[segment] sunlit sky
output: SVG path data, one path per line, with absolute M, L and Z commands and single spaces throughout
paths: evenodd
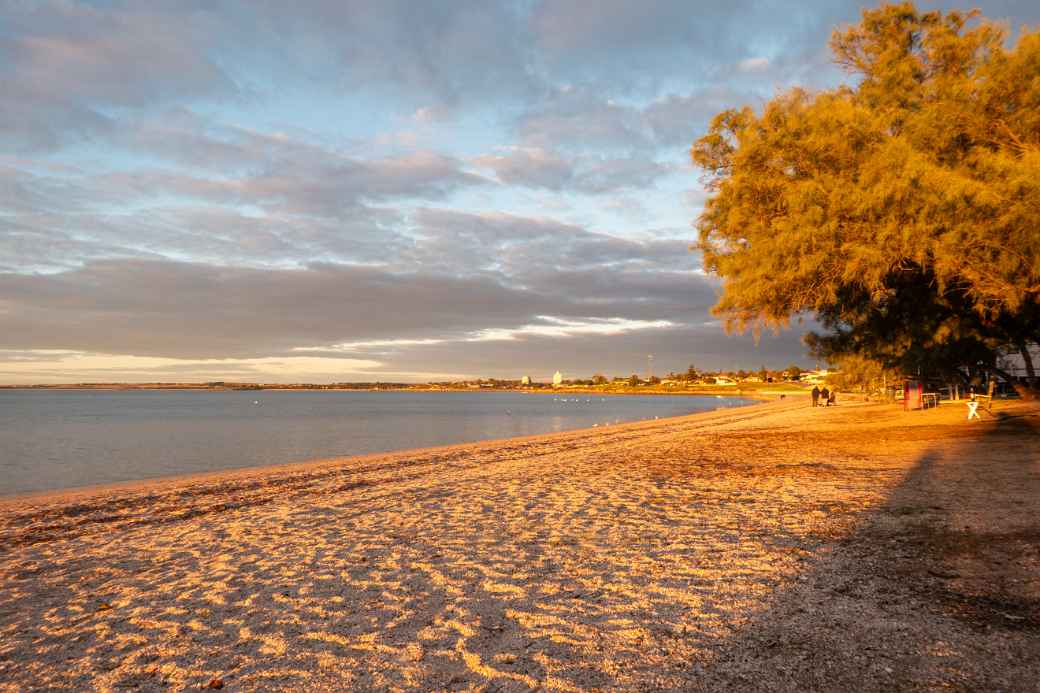
M 832 30 L 859 18 L 855 2 L 526 1 L 418 2 L 411 0 L 293 2 L 39 2 L 0 0 L 0 383 L 108 381 L 420 381 L 482 376 L 547 379 L 559 368 L 570 378 L 645 372 L 649 353 L 657 371 L 808 364 L 798 325 L 776 336 L 726 335 L 709 311 L 719 288 L 689 246 L 705 194 L 687 152 L 712 115 L 729 106 L 758 105 L 787 87 L 828 88 L 846 79 L 831 62 L 826 43 Z M 1040 23 L 1040 2 L 980 2 L 984 14 L 1017 27 Z

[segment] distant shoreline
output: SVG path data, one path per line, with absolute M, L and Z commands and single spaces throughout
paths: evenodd
M 685 396 L 727 396 L 770 400 L 786 395 L 809 394 L 806 386 L 789 384 L 715 385 L 702 385 L 677 387 L 647 386 L 564 386 L 559 388 L 545 387 L 457 387 L 400 384 L 344 386 L 265 384 L 261 385 L 239 384 L 218 385 L 182 383 L 148 383 L 134 384 L 101 383 L 95 384 L 17 385 L 0 385 L 0 390 L 93 391 L 187 391 L 220 392 L 246 391 L 251 392 L 269 391 L 332 392 L 437 392 L 456 393 L 513 392 L 538 395 L 589 394 L 605 396 L 660 395 Z

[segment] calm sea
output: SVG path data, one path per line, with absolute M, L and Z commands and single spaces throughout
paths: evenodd
M 746 399 L 686 396 L 657 396 L 529 395 L 515 392 L 441 393 L 312 391 L 92 391 L 0 390 L 0 495 L 264 465 L 553 432 L 613 423 L 665 417 L 748 404 Z

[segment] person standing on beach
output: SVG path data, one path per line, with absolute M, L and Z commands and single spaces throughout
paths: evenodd
M 812 403 L 812 407 L 818 406 L 819 397 L 821 393 L 819 388 L 815 384 L 811 392 Z
M 829 401 L 830 393 L 828 388 L 825 385 L 824 388 L 820 391 L 819 395 L 823 402 L 823 406 L 829 406 Z

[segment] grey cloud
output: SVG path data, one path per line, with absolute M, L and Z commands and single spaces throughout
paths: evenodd
M 478 157 L 475 161 L 478 165 L 493 169 L 497 178 L 504 184 L 513 184 L 557 190 L 563 189 L 574 178 L 574 169 L 570 162 L 541 148 L 521 148 L 506 152 Z
M 702 277 L 647 273 L 639 277 L 620 272 L 608 282 L 621 288 L 608 294 L 594 272 L 533 275 L 539 284 L 524 287 L 504 285 L 492 275 L 451 276 L 346 265 L 317 265 L 295 270 L 243 268 L 144 260 L 97 261 L 75 270 L 46 275 L 0 274 L 0 310 L 5 328 L 0 332 L 0 349 L 71 349 L 172 357 L 241 357 L 279 355 L 295 347 L 375 339 L 424 338 L 459 335 L 490 328 L 513 328 L 535 321 L 540 314 L 579 319 L 595 318 L 666 319 L 676 296 L 685 290 L 692 304 L 697 293 L 707 296 L 714 290 Z
M 153 183 L 138 173 L 126 177 L 143 189 L 167 188 L 188 196 L 216 200 L 226 197 L 237 203 L 255 204 L 308 214 L 322 213 L 335 214 L 361 203 L 401 197 L 440 198 L 461 187 L 486 183 L 481 177 L 463 170 L 463 162 L 452 156 L 420 149 L 381 158 L 358 158 L 299 137 L 265 133 L 212 121 L 180 108 L 159 118 L 141 120 L 124 130 L 117 141 L 130 149 L 149 153 L 202 170 L 213 169 L 221 174 L 219 180 L 183 176 L 159 170 Z
M 72 137 L 96 134 L 110 130 L 115 124 L 105 112 L 113 108 L 141 108 L 188 98 L 207 97 L 231 98 L 238 87 L 209 56 L 216 27 L 199 13 L 173 13 L 137 4 L 119 7 L 70 2 L 44 2 L 36 3 L 6 3 L 0 37 L 0 94 L 0 141 L 10 148 L 26 149 L 58 145 Z
M 405 2 L 310 2 L 304 6 L 272 2 L 201 4 L 190 6 L 176 2 L 90 4 L 73 0 L 47 0 L 31 3 L 5 2 L 0 43 L 0 141 L 9 148 L 28 149 L 56 147 L 70 139 L 117 135 L 121 124 L 111 113 L 153 112 L 167 104 L 214 103 L 255 99 L 257 83 L 271 77 L 293 83 L 307 80 L 326 86 L 391 93 L 403 86 L 413 98 L 450 104 L 494 94 L 530 94 L 533 86 L 526 39 L 516 12 L 506 3 L 470 2 L 434 5 Z
M 308 157 L 327 159 L 332 153 L 297 139 L 252 131 L 206 118 L 183 106 L 165 110 L 160 113 L 124 120 L 118 132 L 112 134 L 109 139 L 112 144 L 128 151 L 145 153 L 168 161 L 205 169 L 217 169 L 238 172 L 268 167 L 275 162 L 290 161 Z
M 552 293 L 569 296 L 580 308 L 577 312 L 589 315 L 601 315 L 612 311 L 627 318 L 644 320 L 665 319 L 684 324 L 704 320 L 710 307 L 715 301 L 716 288 L 714 283 L 697 274 L 679 271 L 649 271 L 636 268 L 621 268 L 612 270 L 587 269 L 564 272 L 537 271 L 528 278 L 532 284 Z
M 263 207 L 304 214 L 311 213 L 334 215 L 349 210 L 363 201 L 378 201 L 401 197 L 441 198 L 457 188 L 485 182 L 479 177 L 462 171 L 458 159 L 431 152 L 418 152 L 409 155 L 373 161 L 344 160 L 322 162 L 298 161 L 223 187 L 222 191 Z
M 266 209 L 291 213 L 334 216 L 354 209 L 363 203 L 398 198 L 441 198 L 459 187 L 486 183 L 479 176 L 463 171 L 458 159 L 432 152 L 417 152 L 404 156 L 370 161 L 331 156 L 321 159 L 298 159 L 274 163 L 266 170 L 247 174 L 240 178 L 191 175 L 163 169 L 107 174 L 96 178 L 101 189 L 133 190 L 137 195 L 172 195 L 227 204 L 252 204 Z
M 10 232 L 0 247 L 0 262 L 12 266 L 63 268 L 96 258 L 153 255 L 249 265 L 302 264 L 319 260 L 388 264 L 406 272 L 419 268 L 447 273 L 499 272 L 522 273 L 533 267 L 583 267 L 596 262 L 665 267 L 688 262 L 685 240 L 638 241 L 589 232 L 582 228 L 546 219 L 535 219 L 503 214 L 477 214 L 422 208 L 409 220 L 391 208 L 376 208 L 351 201 L 349 186 L 329 176 L 311 191 L 307 187 L 316 174 L 280 177 L 263 183 L 268 188 L 257 191 L 252 179 L 244 183 L 216 182 L 178 174 L 158 172 L 71 178 L 51 191 L 36 185 L 47 194 L 25 202 L 29 206 L 5 221 Z M 397 185 L 397 192 L 423 189 L 425 172 L 396 181 L 395 161 L 380 181 L 377 176 L 360 183 L 375 191 Z M 206 201 L 207 205 L 155 203 L 133 211 L 110 211 L 110 202 L 125 198 L 145 200 L 165 194 Z M 626 168 L 604 173 L 624 178 L 616 182 L 603 178 L 597 184 L 617 186 L 628 182 L 632 173 Z M 248 216 L 234 206 L 241 202 L 267 209 L 265 215 Z M 428 174 L 438 186 L 451 177 Z
M 200 169 L 187 173 L 175 168 L 91 173 L 79 169 L 47 170 L 31 160 L 0 167 L 0 226 L 6 237 L 0 243 L 0 263 L 10 267 L 61 267 L 100 257 L 122 257 L 155 254 L 244 263 L 298 263 L 323 259 L 359 262 L 377 261 L 407 249 L 410 241 L 399 229 L 401 214 L 374 206 L 380 202 L 443 198 L 461 187 L 485 184 L 485 179 L 464 170 L 461 160 L 422 150 L 405 156 L 368 160 L 351 158 L 310 145 L 281 139 L 257 152 L 252 136 L 243 140 L 221 140 L 230 145 L 218 156 L 242 171 L 238 177 Z M 247 216 L 240 209 L 244 205 L 264 210 L 262 215 Z
M 105 135 L 115 130 L 115 121 L 92 108 L 77 104 L 55 95 L 50 96 L 36 93 L 0 74 L 0 145 L 11 151 L 53 150 L 86 137 Z
M 584 157 L 580 160 L 583 165 L 579 173 L 576 188 L 584 192 L 597 193 L 635 188 L 648 188 L 658 179 L 674 171 L 674 168 L 645 157 L 632 156 L 623 158 L 600 158 Z
M 753 97 L 747 93 L 737 92 L 728 87 L 713 87 L 684 95 L 670 94 L 649 104 L 643 111 L 642 115 L 647 125 L 654 135 L 655 141 L 663 145 L 691 144 L 711 118 L 721 111 L 748 103 Z
M 668 93 L 639 106 L 612 102 L 601 93 L 586 89 L 572 89 L 558 91 L 519 117 L 516 128 L 522 142 L 529 147 L 547 150 L 582 151 L 593 150 L 620 151 L 650 159 L 655 151 L 664 148 L 675 151 L 680 145 L 685 149 L 698 137 L 712 117 L 722 110 L 750 103 L 754 105 L 763 101 L 751 87 L 739 89 L 729 86 L 714 86 L 698 89 L 684 94 Z
M 525 145 L 547 149 L 565 148 L 569 150 L 643 148 L 652 143 L 638 109 L 613 103 L 597 92 L 569 87 L 555 91 L 521 116 L 517 126 L 517 131 Z
M 475 163 L 493 169 L 497 178 L 503 183 L 558 191 L 569 190 L 593 194 L 630 188 L 648 188 L 659 178 L 672 171 L 672 167 L 656 162 L 652 158 L 632 156 L 626 157 L 580 156 L 569 159 L 539 148 L 516 148 L 502 153 L 477 158 Z
M 596 267 L 604 275 L 622 266 L 663 270 L 683 267 L 692 262 L 684 241 L 676 239 L 635 240 L 587 231 L 583 228 L 548 219 L 534 219 L 505 214 L 474 214 L 447 210 L 419 209 L 415 216 L 415 230 L 419 235 L 412 260 L 420 266 L 437 267 L 450 272 L 487 271 L 499 272 L 519 283 L 539 285 L 533 278 L 544 272 L 567 274 L 585 268 Z
M 182 207 L 153 207 L 140 212 L 79 214 L 71 219 L 64 214 L 38 213 L 0 222 L 0 264 L 21 271 L 50 271 L 73 268 L 95 259 L 137 257 L 191 257 L 203 262 L 252 266 L 296 266 L 319 260 L 349 263 L 385 263 L 410 251 L 414 241 L 394 228 L 401 218 L 396 212 L 379 209 L 360 209 L 345 220 L 288 215 L 247 216 L 233 209 L 216 206 Z
M 381 88 L 387 84 L 406 87 L 408 94 L 449 104 L 496 95 L 529 94 L 534 88 L 528 36 L 523 32 L 520 10 L 512 3 L 471 0 L 449 3 L 417 3 L 406 0 L 390 0 L 373 4 L 365 0 L 316 0 L 304 8 L 266 0 L 261 3 L 244 3 L 243 21 L 279 44 L 277 50 L 294 62 L 312 62 L 316 56 L 337 69 L 345 85 Z M 318 56 L 314 55 L 316 45 L 320 47 Z
M 858 18 L 858 5 L 817 0 L 800 3 L 766 3 L 744 0 L 722 4 L 691 4 L 682 0 L 651 0 L 637 4 L 623 0 L 605 0 L 592 6 L 578 0 L 542 0 L 533 11 L 529 22 L 541 54 L 555 72 L 612 93 L 634 90 L 654 94 L 664 86 L 678 82 L 702 82 L 716 78 L 716 72 L 743 59 L 759 57 L 768 51 L 767 58 L 804 52 L 807 46 L 824 46 L 833 27 Z
M 59 348 L 172 357 L 245 357 L 278 354 L 299 346 L 361 338 L 393 338 L 409 334 L 509 326 L 525 320 L 532 314 L 559 307 L 529 292 L 507 289 L 481 277 L 462 279 L 416 274 L 397 274 L 371 268 L 325 265 L 296 270 L 271 270 L 219 267 L 197 264 L 127 260 L 92 263 L 80 269 L 53 275 L 0 275 L 0 309 L 5 327 L 0 333 L 0 348 L 17 349 Z
M 413 3 L 408 1 L 324 0 L 289 4 L 267 0 L 259 2 L 190 3 L 161 1 L 94 3 L 60 0 L 25 2 L 4 2 L 0 43 L 0 140 L 9 148 L 55 147 L 72 138 L 117 136 L 124 118 L 178 104 L 245 102 L 275 96 L 263 92 L 272 85 L 306 83 L 346 93 L 352 90 L 393 98 L 407 113 L 422 108 L 512 106 L 540 101 L 561 84 L 575 84 L 605 96 L 654 99 L 684 83 L 700 89 L 741 79 L 732 69 L 743 60 L 765 57 L 779 70 L 757 76 L 755 84 L 766 88 L 797 73 L 799 60 L 820 53 L 832 28 L 858 19 L 859 6 L 853 2 L 765 3 L 742 0 L 727 4 L 694 6 L 679 0 L 605 0 L 592 5 L 582 1 Z M 584 133 L 565 113 L 540 113 L 541 128 L 570 133 L 575 141 L 634 136 L 623 114 L 606 107 Z M 1039 13 L 1029 0 L 996 0 L 980 3 L 984 14 L 1036 23 Z M 816 79 L 803 71 L 799 78 Z
M 624 0 L 604 0 L 592 6 L 580 0 L 543 0 L 535 5 L 528 21 L 537 47 L 555 82 L 568 86 L 550 91 L 521 117 L 517 130 L 526 143 L 547 148 L 602 146 L 633 149 L 691 143 L 710 117 L 721 110 L 745 104 L 757 105 L 772 97 L 777 90 L 797 85 L 813 88 L 831 87 L 844 77 L 833 63 L 828 44 L 832 31 L 860 20 L 861 7 L 858 3 L 817 0 L 794 4 L 738 0 L 734 3 L 692 6 L 684 0 L 651 0 L 637 4 Z M 1013 31 L 1023 24 L 1035 26 L 1040 20 L 1040 8 L 1028 0 L 992 0 L 974 3 L 988 19 L 1009 20 Z M 924 2 L 923 8 L 964 9 L 953 2 Z M 689 85 L 689 92 L 676 91 L 676 84 Z
M 31 220 L 31 224 L 20 222 L 0 222 L 0 267 L 19 272 L 52 271 L 60 269 L 70 269 L 80 266 L 83 262 L 97 259 L 158 256 L 143 249 L 130 247 L 116 238 L 114 243 L 94 238 L 88 239 L 81 238 L 61 228 L 65 223 L 64 219 L 48 215 L 41 215 Z

